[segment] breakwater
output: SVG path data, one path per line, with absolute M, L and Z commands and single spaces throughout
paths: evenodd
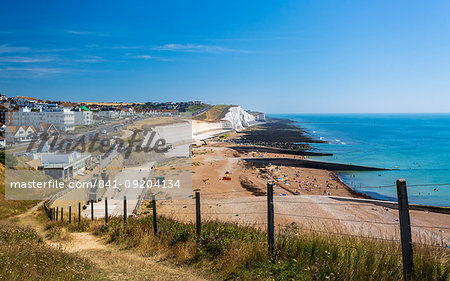
M 389 169 L 374 167 L 356 165 L 335 163 L 302 159 L 280 158 L 244 158 L 243 160 L 256 165 L 279 165 L 295 167 L 299 167 L 319 169 L 323 169 L 333 171 L 384 171 Z
M 275 148 L 271 147 L 253 146 L 238 146 L 234 147 L 230 147 L 233 149 L 240 152 L 249 152 L 270 153 L 274 153 L 290 155 L 311 156 L 333 156 L 333 154 L 331 153 L 312 152 L 304 149 L 294 149 Z

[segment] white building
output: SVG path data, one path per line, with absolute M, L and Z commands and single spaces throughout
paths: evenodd
M 10 119 L 12 124 L 10 125 L 19 126 L 27 126 L 31 125 L 38 128 L 41 123 L 48 123 L 52 124 L 60 131 L 69 131 L 74 130 L 75 120 L 74 112 L 69 109 L 71 108 L 56 108 L 52 109 L 48 108 L 40 110 L 32 110 L 26 106 L 25 108 L 21 108 L 17 111 L 9 111 L 12 115 Z
M 109 119 L 115 119 L 119 118 L 119 112 L 115 111 L 109 110 L 107 111 L 99 111 L 98 113 L 99 117 Z
M 68 180 L 81 173 L 85 170 L 86 165 L 90 158 L 91 157 L 89 153 L 83 154 L 76 152 L 64 153 L 35 153 L 33 156 L 34 159 L 39 159 L 41 163 L 39 169 L 43 171 L 44 174 L 49 175 L 56 179 Z
M 74 124 L 77 125 L 89 125 L 93 124 L 93 115 L 92 111 L 74 111 Z

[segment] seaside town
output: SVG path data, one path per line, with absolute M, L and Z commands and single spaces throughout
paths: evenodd
M 29 144 L 37 141 L 42 137 L 50 138 L 55 137 L 75 139 L 84 136 L 86 140 L 93 139 L 94 134 L 100 134 L 104 137 L 112 137 L 119 138 L 121 129 L 139 120 L 150 118 L 177 116 L 188 113 L 187 110 L 207 108 L 201 101 L 177 102 L 149 102 L 144 104 L 104 103 L 78 103 L 62 101 L 51 101 L 47 99 L 38 99 L 31 97 L 20 96 L 8 97 L 0 94 L 0 147 L 7 147 L 16 155 L 24 157 L 26 165 L 56 179 L 67 181 L 78 176 L 81 180 L 86 178 L 85 172 L 101 164 L 102 154 L 76 150 L 70 151 L 51 151 L 47 146 L 39 151 L 27 149 Z M 188 114 L 197 114 L 202 111 L 195 111 Z
M 61 101 L 53 101 L 21 96 L 8 97 L 0 94 L 0 131 L 2 135 L 0 141 L 1 147 L 7 147 L 12 154 L 20 158 L 25 165 L 55 179 L 66 181 L 76 179 L 80 181 L 92 176 L 94 170 L 101 170 L 108 166 L 110 162 L 120 155 L 118 147 L 123 141 L 136 136 L 145 137 L 142 131 L 133 131 L 149 124 L 170 124 L 175 118 L 189 120 L 193 118 L 197 120 L 188 123 L 188 131 L 183 134 L 179 132 L 172 137 L 172 142 L 176 138 L 199 139 L 211 137 L 235 129 L 240 129 L 265 120 L 265 114 L 260 112 L 245 111 L 238 106 L 228 106 L 204 104 L 200 101 L 176 102 L 118 103 L 80 103 Z M 74 143 L 89 142 L 99 144 L 106 141 L 109 150 L 105 153 L 80 148 L 75 145 L 72 149 L 54 149 L 57 145 L 51 143 L 52 139 Z M 209 110 L 214 111 L 218 115 L 207 121 Z
M 78 103 L 38 99 L 31 97 L 20 96 L 8 97 L 4 95 L 0 95 L 0 124 L 3 135 L 1 138 L 0 145 L 5 146 L 5 143 L 19 143 L 29 141 L 43 133 L 54 135 L 63 132 L 68 132 L 81 129 L 84 127 L 91 127 L 96 124 L 105 122 L 105 120 L 119 120 L 129 118 L 141 118 L 144 116 L 172 116 L 187 112 L 189 107 L 202 105 L 202 101 L 176 102 L 150 102 L 143 104 L 99 103 Z

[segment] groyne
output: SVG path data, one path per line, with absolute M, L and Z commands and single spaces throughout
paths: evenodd
M 234 147 L 230 147 L 233 149 L 240 152 L 249 152 L 270 153 L 274 153 L 290 155 L 311 156 L 333 156 L 333 154 L 331 153 L 327 153 L 313 152 L 305 150 L 298 150 L 286 149 L 269 147 L 253 146 L 236 146 Z
M 334 163 L 302 159 L 280 158 L 243 158 L 243 160 L 256 165 L 279 165 L 295 167 L 299 167 L 319 169 L 323 169 L 333 171 L 378 171 L 389 170 L 389 169 L 374 167 L 363 166 L 347 164 Z

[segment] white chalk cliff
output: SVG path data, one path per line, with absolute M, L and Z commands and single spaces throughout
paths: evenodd
M 203 121 L 197 120 L 192 120 L 192 133 L 194 139 L 205 139 L 212 136 L 231 130 L 241 130 L 247 127 L 258 123 L 255 116 L 249 113 L 244 110 L 239 106 L 234 106 L 229 108 L 228 112 L 225 115 L 220 121 L 212 122 Z
M 222 120 L 224 120 L 230 122 L 232 128 L 236 130 L 242 130 L 242 129 L 251 125 L 256 122 L 255 120 L 255 116 L 252 115 L 248 113 L 239 106 L 232 106 L 228 111 L 225 116 Z

